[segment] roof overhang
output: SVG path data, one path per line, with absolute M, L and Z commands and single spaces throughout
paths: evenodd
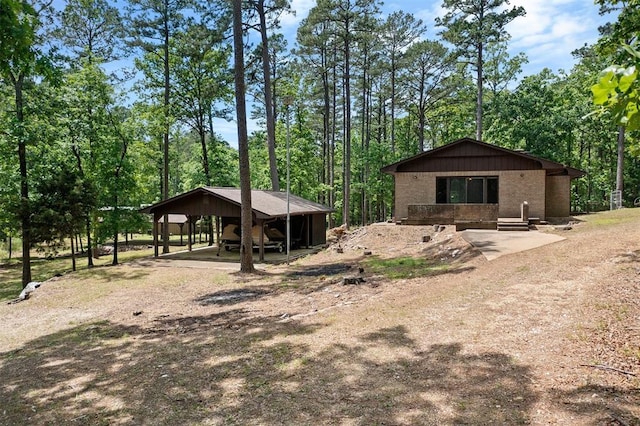
M 416 155 L 386 166 L 380 169 L 381 172 L 394 175 L 402 171 L 397 169 L 423 159 L 427 159 L 441 155 L 447 151 L 464 144 L 473 144 L 487 149 L 497 153 L 503 156 L 512 156 L 521 160 L 526 160 L 531 164 L 535 163 L 540 169 L 546 170 L 547 174 L 555 176 L 562 175 L 569 175 L 572 179 L 584 176 L 586 172 L 556 162 L 531 155 L 521 151 L 516 151 L 483 142 L 469 138 L 463 138 L 450 143 Z
M 225 187 L 200 187 L 157 203 L 140 210 L 141 212 L 155 215 L 174 214 L 197 215 L 210 215 L 230 217 L 239 217 L 241 210 L 241 192 L 239 188 Z M 288 215 L 295 216 L 332 213 L 333 209 L 318 203 L 313 202 L 297 196 L 283 192 L 252 190 L 251 195 L 252 213 L 256 219 L 265 220 L 284 217 Z

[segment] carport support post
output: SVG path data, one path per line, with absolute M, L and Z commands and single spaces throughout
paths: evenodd
M 221 229 L 220 227 L 221 225 L 219 216 L 215 216 L 216 226 L 216 242 L 219 246 L 220 242 Z
M 263 262 L 264 260 L 264 221 L 259 219 L 258 223 L 260 231 L 259 242 L 259 261 Z
M 188 237 L 188 251 L 191 252 L 192 250 L 191 234 L 192 230 L 192 216 L 190 215 L 187 216 Z
M 160 217 L 159 213 L 154 213 L 153 226 L 153 235 L 154 253 L 154 257 L 158 258 L 159 254 L 158 233 L 158 225 Z

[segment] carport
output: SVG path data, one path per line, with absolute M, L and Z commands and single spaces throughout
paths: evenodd
M 283 226 L 286 220 L 288 209 L 291 220 L 291 240 L 301 247 L 310 247 L 326 243 L 326 215 L 333 210 L 321 204 L 290 194 L 288 204 L 286 192 L 251 190 L 253 224 L 261 230 L 257 247 L 259 251 L 259 259 L 263 262 L 265 249 L 264 236 L 265 225 L 275 226 L 283 233 L 287 231 Z M 159 223 L 165 214 L 181 214 L 187 216 L 188 242 L 188 250 L 192 251 L 191 234 L 195 222 L 205 216 L 215 216 L 217 227 L 217 243 L 220 244 L 220 229 L 229 224 L 240 224 L 241 210 L 241 194 L 239 188 L 223 187 L 200 187 L 147 207 L 141 211 L 153 215 L 153 228 L 154 256 L 159 257 Z

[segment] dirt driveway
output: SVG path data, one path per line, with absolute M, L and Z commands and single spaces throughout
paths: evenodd
M 297 261 L 292 267 L 268 266 L 259 274 L 248 276 L 187 266 L 162 268 L 150 262 L 84 272 L 45 283 L 32 299 L 18 305 L 0 305 L 0 376 L 1 424 L 334 424 L 338 425 L 491 424 L 625 425 L 640 424 L 640 258 L 640 209 L 589 216 L 586 221 L 561 234 L 564 241 L 502 256 L 490 262 L 451 228 L 435 234 L 432 227 L 413 227 L 382 224 L 356 230 L 326 251 Z M 425 259 L 446 266 L 425 275 L 390 279 L 370 261 Z M 344 276 L 365 278 L 360 285 L 342 285 Z

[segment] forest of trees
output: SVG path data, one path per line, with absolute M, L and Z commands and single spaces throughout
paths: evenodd
M 234 67 L 231 2 L 211 0 L 124 0 L 116 5 L 106 0 L 68 0 L 61 5 L 48 0 L 0 0 L 0 239 L 19 238 L 23 249 L 23 283 L 30 282 L 29 248 L 43 242 L 55 244 L 83 234 L 87 249 L 108 239 L 117 242 L 119 233 L 142 224 L 136 209 L 199 186 L 240 186 L 239 152 L 219 135 L 215 122 L 235 119 L 234 70 L 244 70 L 249 113 L 264 129 L 247 135 L 251 188 L 281 190 L 286 178 L 286 130 L 289 126 L 291 192 L 336 208 L 329 225 L 362 225 L 392 217 L 392 177 L 381 174 L 380 167 L 466 136 L 513 149 L 518 149 L 587 171 L 587 175 L 574 183 L 572 209 L 580 213 L 608 208 L 610 191 L 621 188 L 626 206 L 640 195 L 638 88 L 640 5 L 639 0 L 596 0 L 603 14 L 610 11 L 613 21 L 600 29 L 600 41 L 575 51 L 576 63 L 569 71 L 544 69 L 536 75 L 521 76 L 525 54 L 509 56 L 507 24 L 526 14 L 525 8 L 510 6 L 507 0 L 442 0 L 445 15 L 431 24 L 401 11 L 383 15 L 378 0 L 318 0 L 298 28 L 295 43 L 287 42 L 279 27 L 279 18 L 291 7 L 287 0 L 242 0 L 241 29 L 259 44 L 244 44 L 244 66 Z M 438 38 L 426 39 L 426 26 L 436 27 Z

